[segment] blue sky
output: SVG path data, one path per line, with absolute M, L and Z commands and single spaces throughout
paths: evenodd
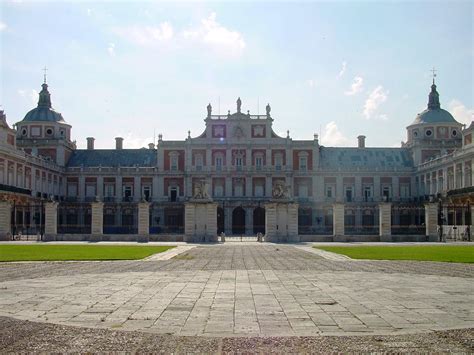
M 436 66 L 438 87 L 442 107 L 449 110 L 459 122 L 468 123 L 473 119 L 474 5 L 471 1 L 300 2 L 33 2 L 15 0 L 0 2 L 0 101 L 10 124 L 20 121 L 28 111 L 35 106 L 43 78 L 42 68 L 46 65 L 53 105 L 73 127 L 73 136 L 81 148 L 85 147 L 85 137 L 95 136 L 97 148 L 113 148 L 115 136 L 124 136 L 126 148 L 142 147 L 153 140 L 153 132 L 163 134 L 164 139 L 184 139 L 189 129 L 193 137 L 202 133 L 207 103 L 212 103 L 214 113 L 220 112 L 235 111 L 235 101 L 240 95 L 243 111 L 264 113 L 267 102 L 271 104 L 275 132 L 282 134 L 288 129 L 294 139 L 312 139 L 314 133 L 320 134 L 322 145 L 356 146 L 358 134 L 367 135 L 367 146 L 398 146 L 405 137 L 405 129 L 426 106 L 431 83 L 431 68 Z

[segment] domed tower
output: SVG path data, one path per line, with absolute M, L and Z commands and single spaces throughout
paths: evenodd
M 41 156 L 55 162 L 61 166 L 65 165 L 72 151 L 76 148 L 75 143 L 71 141 L 71 125 L 67 124 L 60 113 L 55 111 L 52 107 L 51 102 L 51 96 L 48 90 L 48 86 L 45 81 L 42 85 L 42 89 L 39 95 L 38 106 L 27 113 L 23 120 L 17 123 L 17 146 L 24 149 L 26 152 L 36 156 Z
M 413 123 L 407 127 L 407 140 L 406 147 L 412 148 L 414 163 L 417 165 L 431 159 L 451 152 L 462 145 L 462 131 L 463 125 L 455 120 L 453 116 L 447 111 L 440 107 L 439 94 L 434 79 L 429 96 L 427 109 L 417 115 Z

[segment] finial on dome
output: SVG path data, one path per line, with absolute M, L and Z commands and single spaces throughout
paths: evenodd
M 436 89 L 437 88 L 435 82 L 436 73 L 436 69 L 433 67 L 432 71 L 433 75 L 433 83 L 431 87 L 431 91 L 429 95 L 428 108 L 428 109 L 432 110 L 436 109 L 440 109 L 440 107 L 439 94 Z
M 435 85 L 435 79 L 437 75 L 436 74 L 436 70 L 434 66 L 431 71 L 433 76 L 433 85 Z
M 44 84 L 47 84 L 47 72 L 48 68 L 47 70 L 46 65 L 43 69 L 44 73 Z
M 39 107 L 46 107 L 50 108 L 52 107 L 51 102 L 50 94 L 48 90 L 48 85 L 45 83 L 42 84 L 42 89 L 39 94 L 38 108 Z

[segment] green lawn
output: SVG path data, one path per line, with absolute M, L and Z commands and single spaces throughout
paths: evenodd
M 392 260 L 406 260 L 431 261 L 469 263 L 474 263 L 474 245 L 413 245 L 411 246 L 319 246 L 315 248 L 348 256 L 354 259 Z
M 126 246 L 112 245 L 108 246 L 104 245 L 79 245 L 75 244 L 69 245 L 50 245 L 46 244 L 36 245 L 19 245 L 14 244 L 10 245 L 0 245 L 0 261 L 56 261 L 79 260 L 135 260 L 144 258 L 154 254 L 163 252 L 175 246 Z

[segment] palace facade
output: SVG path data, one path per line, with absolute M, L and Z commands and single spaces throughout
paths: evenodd
M 307 141 L 278 136 L 272 128 L 274 118 L 269 104 L 264 115 L 253 115 L 244 111 L 239 97 L 235 113 L 215 116 L 209 103 L 203 132 L 194 138 L 189 134 L 185 140 L 166 140 L 160 133 L 156 147 L 153 142 L 145 149 L 127 149 L 122 137 L 115 138 L 115 149 L 95 149 L 93 137 L 87 138 L 87 149 L 78 149 L 72 138 L 72 127 L 52 106 L 47 84 L 43 83 L 37 107 L 28 112 L 23 119 L 10 128 L 2 110 L 0 119 L 0 235 L 37 233 L 40 228 L 50 228 L 58 235 L 125 235 L 146 234 L 151 236 L 182 235 L 185 231 L 186 219 L 185 204 L 204 197 L 216 205 L 216 230 L 227 235 L 252 235 L 265 232 L 269 222 L 266 210 L 270 203 L 282 200 L 292 204 L 297 214 L 297 234 L 305 237 L 298 240 L 311 240 L 311 236 L 352 235 L 380 235 L 383 228 L 380 204 L 389 205 L 392 234 L 400 233 L 425 235 L 426 219 L 425 202 L 437 205 L 439 224 L 456 225 L 471 225 L 471 217 L 474 147 L 472 140 L 474 125 L 464 127 L 447 111 L 441 108 L 436 86 L 433 80 L 427 106 L 407 127 L 407 140 L 398 148 L 370 148 L 365 146 L 365 136 L 359 136 L 357 146 L 349 148 L 320 146 L 317 134 Z M 45 205 L 55 204 L 56 215 L 48 215 Z M 56 219 L 54 229 L 44 220 L 49 218 Z M 148 218 L 145 228 L 139 223 Z M 450 209 L 450 205 L 463 207 Z

